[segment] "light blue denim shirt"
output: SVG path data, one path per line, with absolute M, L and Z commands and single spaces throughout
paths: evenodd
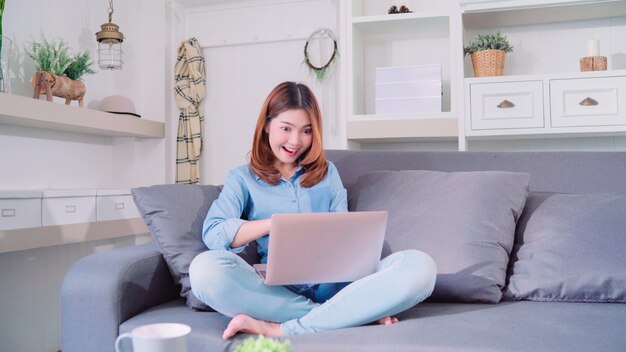
M 241 218 L 242 214 L 246 215 L 248 220 L 259 220 L 266 219 L 277 213 L 332 212 L 347 212 L 347 194 L 334 164 L 328 161 L 328 171 L 325 177 L 316 185 L 306 188 L 300 185 L 300 181 L 304 173 L 304 169 L 300 168 L 296 170 L 289 180 L 282 178 L 276 186 L 270 185 L 253 173 L 248 164 L 241 166 L 230 171 L 222 191 L 210 208 L 204 222 L 202 236 L 204 242 L 209 249 L 226 249 L 236 253 L 241 252 L 245 246 L 234 248 L 229 248 L 239 228 L 245 222 Z M 256 240 L 262 264 L 267 262 L 268 234 Z

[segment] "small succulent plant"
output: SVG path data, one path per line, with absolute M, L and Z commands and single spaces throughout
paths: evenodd
M 93 63 L 91 60 L 90 55 L 88 51 L 85 51 L 81 54 L 76 54 L 71 63 L 64 72 L 67 77 L 73 80 L 80 80 L 84 74 L 92 74 L 96 72 L 92 68 Z
M 256 337 L 251 337 L 247 338 L 244 342 L 235 349 L 235 352 L 293 352 L 293 349 L 290 348 L 290 343 L 288 340 L 283 342 L 269 338 L 260 335 Z
M 464 54 L 465 56 L 481 50 L 501 50 L 508 53 L 513 51 L 513 46 L 510 45 L 505 35 L 504 37 L 499 31 L 494 34 L 479 34 L 471 41 L 467 47 L 464 47 Z

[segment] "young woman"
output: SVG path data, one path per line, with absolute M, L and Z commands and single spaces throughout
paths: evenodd
M 322 142 L 321 114 L 316 98 L 307 86 L 292 82 L 283 82 L 272 90 L 261 108 L 254 135 L 250 163 L 232 170 L 228 176 L 221 193 L 209 210 L 204 223 L 202 237 L 210 251 L 203 252 L 193 260 L 189 272 L 193 294 L 216 311 L 233 318 L 222 335 L 225 340 L 238 332 L 276 336 L 290 335 L 356 326 L 376 321 L 382 324 L 392 324 L 398 321 L 393 315 L 403 311 L 426 299 L 433 291 L 436 275 L 436 267 L 432 259 L 424 253 L 414 250 L 397 252 L 380 261 L 377 272 L 352 283 L 282 286 L 266 286 L 253 268 L 237 255 L 252 241 L 256 241 L 262 264 L 266 262 L 271 215 L 275 213 L 319 212 L 347 212 L 346 191 L 335 166 L 325 159 Z M 247 220 L 240 219 L 244 213 Z

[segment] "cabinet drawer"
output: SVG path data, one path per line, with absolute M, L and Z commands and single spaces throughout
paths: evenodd
M 504 129 L 535 128 L 544 128 L 543 99 L 543 88 L 542 81 L 524 81 L 520 82 L 480 83 L 470 85 L 471 130 Z
M 42 225 L 41 214 L 41 200 L 42 192 L 18 192 L 10 191 L 8 192 L 0 192 L 0 230 L 39 227 Z
M 77 223 L 96 222 L 96 202 L 95 191 L 73 191 L 68 193 L 64 193 L 57 191 L 44 191 L 42 202 L 42 222 L 43 226 L 59 225 Z
M 140 217 L 137 209 L 131 195 L 98 195 L 96 203 L 97 211 L 97 216 L 96 214 L 97 221 L 104 221 L 122 219 L 127 219 Z
M 626 112 L 623 105 L 626 104 L 626 77 L 606 77 L 602 78 L 560 79 L 550 81 L 551 107 L 551 127 L 597 126 L 626 125 Z

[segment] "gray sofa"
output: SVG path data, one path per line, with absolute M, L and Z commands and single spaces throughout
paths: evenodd
M 391 208 L 385 252 L 413 246 L 432 248 L 434 252 L 443 248 L 449 257 L 433 256 L 441 270 L 436 291 L 432 298 L 399 315 L 400 323 L 390 326 L 372 325 L 289 337 L 293 348 L 299 351 L 626 351 L 626 189 L 626 152 L 569 152 L 515 153 L 348 151 L 328 151 L 328 158 L 335 163 L 348 190 L 351 211 L 385 207 Z M 220 191 L 213 186 L 167 186 L 132 190 L 137 203 L 156 240 L 148 244 L 90 255 L 77 262 L 68 273 L 62 286 L 62 348 L 64 352 L 113 351 L 115 337 L 140 325 L 158 322 L 188 323 L 193 329 L 188 341 L 190 352 L 232 350 L 248 336 L 241 334 L 225 342 L 220 335 L 230 319 L 197 304 L 189 292 L 185 266 L 200 249 L 195 241 L 192 250 L 183 246 L 199 239 L 203 213 Z M 520 204 L 511 204 L 520 191 L 508 197 L 507 193 L 518 184 L 481 183 L 485 171 L 508 171 L 511 175 L 530 174 L 530 191 Z M 434 170 L 448 173 L 427 173 L 429 181 L 422 181 L 425 173 L 376 173 L 374 178 L 361 178 L 376 170 Z M 474 212 L 487 205 L 473 217 L 444 213 L 456 209 Z M 481 236 L 490 231 L 497 237 L 473 242 L 471 236 Z M 490 220 L 494 213 L 501 212 L 503 227 Z M 181 239 L 166 239 L 170 231 L 183 231 Z M 460 222 L 465 237 L 457 238 L 453 230 Z M 489 295 L 473 293 L 477 285 L 489 290 Z M 178 210 L 196 202 L 200 211 Z M 255 261 L 253 250 L 247 251 L 247 261 Z M 189 223 L 186 229 L 172 219 Z M 401 185 L 402 191 L 394 193 L 394 185 Z M 498 177 L 508 178 L 507 173 L 494 173 Z M 487 230 L 481 232 L 472 231 L 482 226 Z M 447 229 L 439 234 L 436 226 Z

